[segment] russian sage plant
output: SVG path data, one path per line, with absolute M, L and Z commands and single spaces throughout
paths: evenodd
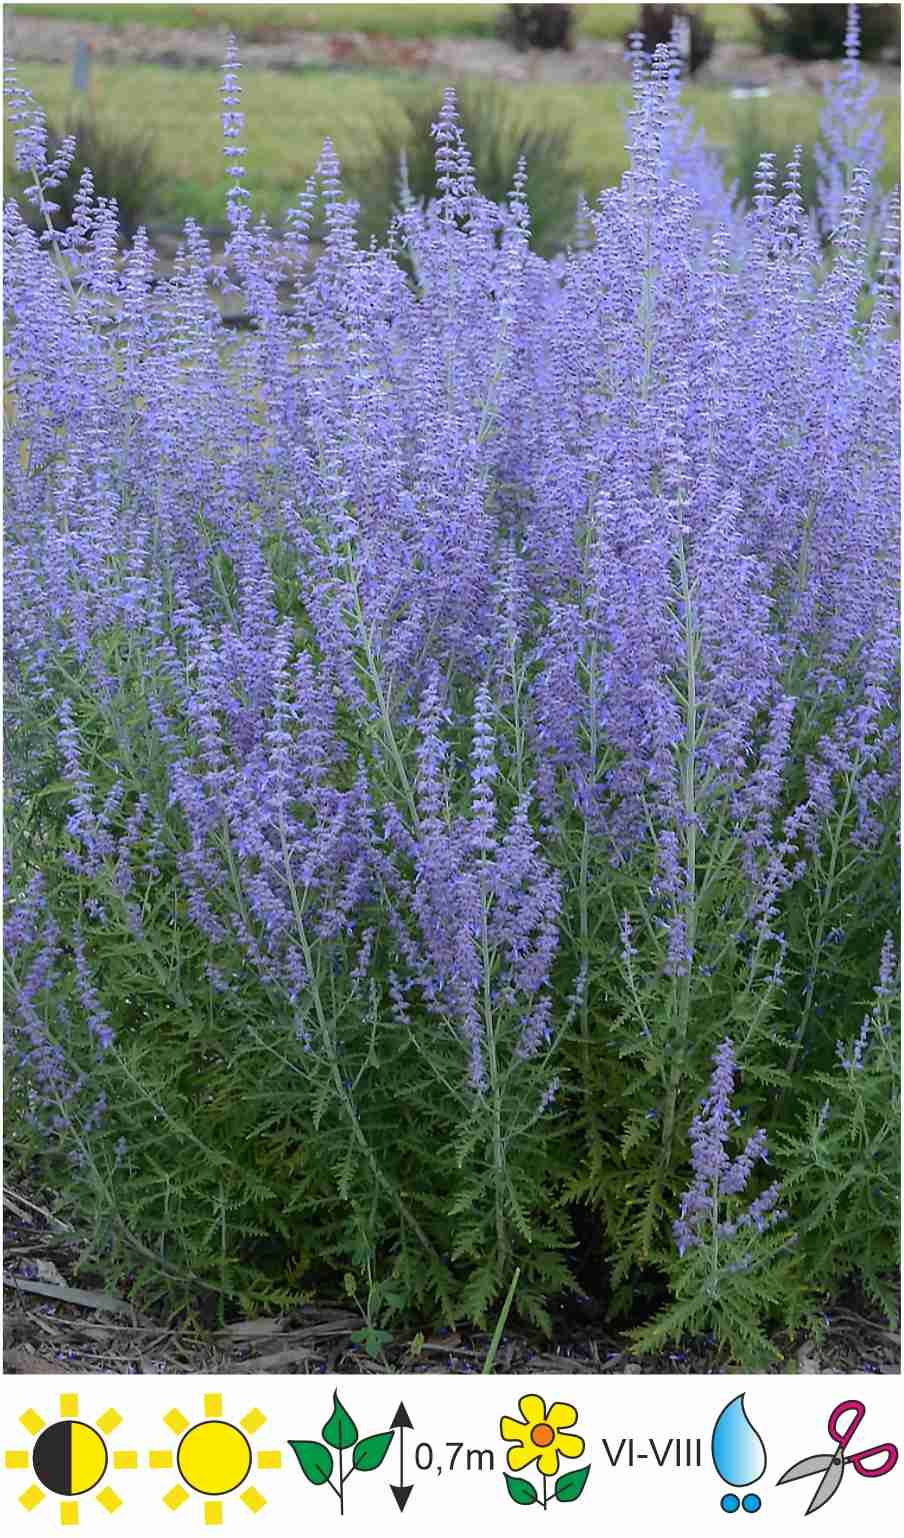
M 599 1281 L 616 1313 L 652 1287 L 678 1331 L 709 1317 L 742 1362 L 762 1359 L 764 1332 L 860 1275 L 888 1308 L 894 1266 L 891 949 L 897 907 L 899 374 L 897 201 L 888 199 L 876 248 L 874 163 L 832 162 L 843 182 L 826 255 L 800 196 L 800 154 L 782 171 L 764 156 L 751 208 L 736 206 L 682 108 L 675 50 L 634 51 L 629 171 L 583 210 L 576 246 L 547 262 L 532 251 L 524 167 L 501 206 L 480 196 L 450 90 L 434 127 L 438 196 L 426 209 L 406 200 L 384 246 L 361 247 L 331 142 L 287 216 L 284 240 L 256 217 L 233 43 L 223 81 L 230 237 L 222 265 L 190 219 L 171 275 L 160 276 L 144 230 L 120 250 L 116 207 L 82 174 L 69 227 L 53 233 L 51 200 L 75 149 L 48 159 L 44 114 L 13 80 L 17 157 L 47 228 L 39 239 L 13 200 L 6 206 L 7 1095 L 21 1157 L 38 1158 L 111 1266 L 173 1301 L 202 1286 L 246 1307 L 283 1305 L 352 1277 L 393 1316 L 486 1321 L 518 1267 L 521 1315 L 546 1326 L 550 1300 L 572 1285 L 570 1207 L 590 1208 Z M 839 1240 L 839 1173 L 879 1148 L 885 1162 L 867 1247 Z M 781 1226 L 759 1186 L 741 1207 L 740 1170 L 758 1182 L 766 1137 L 782 1166 Z M 254 323 L 243 336 L 224 328 L 216 295 L 237 288 Z M 734 1070 L 743 1087 L 738 1150 L 724 1163 Z M 881 1021 L 859 1035 L 876 976 L 882 976 Z M 716 1051 L 720 1077 L 700 1111 Z M 763 1255 L 782 1256 L 761 1286 Z
M 708 1095 L 690 1124 L 689 1137 L 694 1181 L 682 1197 L 673 1230 L 679 1256 L 689 1258 L 677 1277 L 674 1300 L 637 1338 L 646 1347 L 712 1326 L 718 1338 L 731 1343 L 749 1365 L 764 1365 L 778 1354 L 755 1322 L 769 1299 L 784 1310 L 784 1325 L 796 1324 L 800 1311 L 800 1289 L 795 1289 L 787 1258 L 800 1237 L 786 1231 L 787 1211 L 779 1207 L 783 1182 L 774 1179 L 754 1195 L 749 1185 L 759 1163 L 769 1164 L 767 1130 L 757 1127 L 732 1158 L 728 1148 L 742 1117 L 733 1105 L 737 1064 L 733 1041 L 727 1037 L 713 1055 L 713 1072 Z M 797 1311 L 790 1312 L 797 1292 Z

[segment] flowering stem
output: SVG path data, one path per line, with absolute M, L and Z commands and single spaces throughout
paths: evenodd
M 65 261 L 58 242 L 58 233 L 53 224 L 46 206 L 43 187 L 36 170 L 32 167 L 32 174 L 33 182 L 38 191 L 40 208 L 44 219 L 47 230 L 52 238 L 51 242 L 58 261 L 58 266 L 71 299 L 75 302 L 77 298 Z
M 715 1299 L 718 1291 L 719 1232 L 719 1180 L 717 1172 L 713 1179 L 712 1211 L 711 1282 L 712 1294 Z
M 419 821 L 414 795 L 405 765 L 394 732 L 382 680 L 364 617 L 350 553 L 348 560 L 349 583 L 354 597 L 354 615 L 361 643 L 364 651 L 368 675 L 375 690 L 385 742 L 397 772 L 401 789 L 410 813 L 412 830 L 416 829 Z
M 408 1208 L 400 1193 L 379 1165 L 361 1126 L 350 1095 L 342 1078 L 333 1026 L 324 1007 L 295 882 L 292 876 L 286 831 L 284 810 L 281 809 L 279 829 L 283 864 L 298 935 L 311 988 L 315 1011 L 323 1040 L 327 1048 L 331 1073 L 338 1100 L 346 1112 L 356 1141 L 369 1165 L 377 1182 L 389 1196 L 426 1251 L 436 1263 L 441 1264 L 434 1247 Z
M 589 973 L 589 899 L 588 892 L 590 849 L 590 824 L 588 803 L 583 819 L 579 880 L 579 924 L 581 964 Z M 591 647 L 589 675 L 590 735 L 590 782 L 588 793 L 595 784 L 597 758 L 596 671 L 597 645 L 595 639 Z M 591 1059 L 589 1017 L 589 990 L 585 983 L 580 1004 L 580 1027 L 583 1061 L 583 1081 L 585 1094 L 589 1097 L 591 1093 L 590 1074 Z
M 696 815 L 696 756 L 698 731 L 696 683 L 696 668 L 699 640 L 693 612 L 693 597 L 689 580 L 683 533 L 678 536 L 678 559 L 685 618 L 684 628 L 687 686 L 686 703 L 686 721 L 682 783 L 685 849 L 685 892 L 684 897 L 686 954 L 678 992 L 678 1031 L 672 1059 L 672 1068 L 663 1117 L 663 1166 L 667 1169 L 671 1161 L 678 1093 L 684 1070 L 690 1014 L 692 973 L 697 924 Z
M 643 368 L 641 384 L 641 400 L 645 405 L 648 401 L 651 381 L 654 337 L 653 324 L 655 308 L 655 275 L 652 258 L 652 210 L 647 206 L 645 214 L 643 282 L 640 308 L 643 340 Z
M 495 1215 L 498 1270 L 502 1272 L 507 1256 L 507 1246 L 503 1200 L 505 1160 L 502 1126 L 501 1084 L 500 1080 L 491 989 L 491 961 L 489 948 L 487 918 L 487 890 L 483 870 L 487 857 L 483 850 L 481 857 L 481 936 L 483 983 L 483 1000 L 492 1100 L 493 1156 L 495 1175 Z
M 843 802 L 830 837 L 830 855 L 828 872 L 825 881 L 821 886 L 818 921 L 812 948 L 810 969 L 801 1017 L 797 1027 L 786 1071 L 790 1077 L 794 1072 L 803 1043 L 812 1007 L 815 990 L 817 964 L 821 954 L 829 915 L 831 911 L 841 843 L 841 836 L 850 808 L 854 785 L 858 780 L 862 755 L 858 752 L 854 767 L 848 776 Z

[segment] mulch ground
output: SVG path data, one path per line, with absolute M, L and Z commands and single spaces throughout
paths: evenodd
M 278 1318 L 241 1319 L 219 1329 L 204 1322 L 205 1307 L 199 1300 L 198 1317 L 173 1322 L 155 1310 L 146 1313 L 108 1290 L 102 1276 L 79 1268 L 78 1234 L 31 1195 L 4 1187 L 4 1372 L 13 1374 L 84 1373 L 142 1374 L 479 1373 L 486 1359 L 490 1337 L 478 1331 L 442 1329 L 424 1336 L 399 1333 L 374 1357 L 351 1338 L 364 1324 L 359 1315 L 333 1303 L 308 1304 Z M 552 1340 L 513 1327 L 503 1335 L 492 1370 L 504 1374 L 722 1374 L 739 1370 L 719 1354 L 711 1336 L 685 1344 L 685 1348 L 642 1357 L 633 1353 L 625 1337 L 602 1322 L 602 1308 L 587 1297 L 565 1301 L 556 1310 Z M 863 1299 L 851 1293 L 826 1310 L 824 1335 L 820 1341 L 777 1335 L 774 1342 L 783 1356 L 771 1371 L 814 1374 L 894 1373 L 900 1372 L 900 1332 L 892 1330 Z

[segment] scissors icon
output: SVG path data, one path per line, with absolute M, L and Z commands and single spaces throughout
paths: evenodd
M 838 1445 L 836 1452 L 806 1457 L 793 1465 L 777 1480 L 780 1485 L 816 1474 L 823 1475 L 806 1511 L 807 1515 L 819 1510 L 835 1495 L 842 1481 L 845 1468 L 848 1464 L 852 1465 L 858 1474 L 868 1478 L 879 1477 L 888 1473 L 895 1467 L 898 1459 L 898 1448 L 892 1443 L 879 1444 L 852 1455 L 846 1455 L 846 1449 L 865 1416 L 865 1406 L 861 1401 L 849 1400 L 841 1403 L 833 1409 L 828 1422 L 828 1434 Z M 839 1430 L 839 1420 L 848 1412 L 854 1413 L 845 1431 Z M 866 1467 L 866 1461 L 877 1454 L 884 1454 L 882 1463 L 871 1467 Z

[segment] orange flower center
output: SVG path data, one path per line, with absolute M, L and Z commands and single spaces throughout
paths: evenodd
M 531 1440 L 537 1447 L 547 1447 L 551 1445 L 555 1439 L 555 1433 L 552 1427 L 545 1423 L 538 1423 L 531 1431 Z

